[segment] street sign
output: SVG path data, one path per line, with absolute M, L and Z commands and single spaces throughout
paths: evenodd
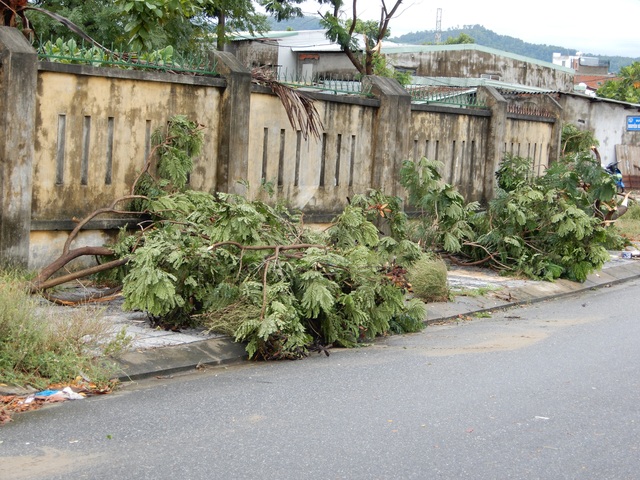
M 640 131 L 640 116 L 627 116 L 627 131 Z

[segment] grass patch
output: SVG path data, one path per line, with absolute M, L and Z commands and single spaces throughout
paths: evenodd
M 470 288 L 452 289 L 451 294 L 454 296 L 481 297 L 489 293 L 500 290 L 502 288 L 491 286 L 485 286 L 487 287 Z
M 640 205 L 636 204 L 630 206 L 626 213 L 615 222 L 613 226 L 620 234 L 622 236 L 629 241 L 640 241 Z
M 115 365 L 104 357 L 104 353 L 114 354 L 122 350 L 130 340 L 123 332 L 113 337 L 111 324 L 103 319 L 102 311 L 95 308 L 81 308 L 65 309 L 64 314 L 43 306 L 39 297 L 31 296 L 27 290 L 27 275 L 21 271 L 0 270 L 0 382 L 18 385 L 30 385 L 37 388 L 43 388 L 53 383 L 64 383 L 81 376 L 88 378 L 95 384 L 106 383 L 115 371 Z
M 428 302 L 447 301 L 449 298 L 449 289 L 447 281 L 447 267 L 443 260 L 439 258 L 425 254 L 413 265 L 408 269 L 407 278 L 411 285 L 413 293 L 423 301 Z

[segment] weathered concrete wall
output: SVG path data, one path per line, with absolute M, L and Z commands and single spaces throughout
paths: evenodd
M 371 77 L 374 98 L 311 93 L 324 124 L 319 138 L 305 138 L 291 126 L 281 102 L 269 89 L 251 84 L 249 71 L 229 53 L 217 54 L 221 78 L 198 77 L 46 63 L 36 65 L 25 81 L 2 77 L 2 107 L 9 105 L 8 96 L 13 84 L 25 98 L 32 98 L 32 115 L 23 116 L 17 110 L 3 115 L 0 131 L 13 131 L 14 137 L 0 136 L 0 150 L 3 154 L 2 174 L 3 226 L 16 208 L 23 212 L 17 231 L 21 236 L 19 257 L 32 268 L 39 268 L 59 255 L 65 236 L 86 214 L 110 205 L 115 198 L 128 194 L 151 149 L 152 132 L 164 127 L 171 116 L 180 114 L 205 125 L 205 145 L 189 180 L 192 189 L 244 193 L 256 198 L 262 181 L 273 182 L 277 199 L 286 200 L 291 207 L 303 210 L 309 221 L 327 221 L 343 209 L 349 197 L 375 187 L 389 194 L 404 195 L 397 178 L 402 160 L 423 155 L 444 162 L 443 180 L 458 187 L 467 199 L 485 202 L 493 196 L 495 170 L 509 144 L 518 145 L 521 154 L 535 157 L 538 164 L 547 164 L 552 155 L 557 121 L 507 113 L 509 101 L 490 88 L 480 90 L 490 108 L 486 110 L 411 105 L 410 96 L 392 79 Z M 126 220 L 106 216 L 91 221 L 75 245 L 102 245 Z M 32 162 L 19 154 L 21 145 L 32 146 Z M 252 188 L 248 193 L 237 180 L 247 180 Z M 8 180 L 19 173 L 23 183 Z M 8 40 L 8 48 L 20 50 Z M 18 117 L 19 125 L 10 130 Z
M 583 95 L 572 94 L 562 96 L 560 102 L 563 108 L 563 115 L 562 119 L 564 123 L 572 123 L 578 127 L 592 132 L 599 143 L 599 149 L 604 166 L 617 160 L 615 150 L 616 145 L 623 145 L 640 146 L 640 131 L 626 131 L 627 121 L 627 116 L 633 115 L 640 116 L 640 106 L 634 107 L 628 104 L 623 104 Z
M 32 216 L 36 228 L 55 228 L 55 222 L 74 218 L 81 218 L 94 209 L 108 205 L 116 198 L 129 193 L 131 186 L 140 172 L 151 149 L 151 136 L 156 129 L 164 127 L 171 116 L 180 113 L 205 125 L 205 144 L 200 156 L 197 160 L 189 182 L 194 189 L 211 190 L 216 188 L 216 170 L 218 158 L 218 130 L 221 89 L 211 85 L 199 85 L 191 83 L 192 77 L 163 74 L 143 74 L 139 72 L 120 72 L 118 76 L 105 69 L 43 63 L 38 74 L 35 158 Z
M 254 40 L 241 40 L 232 42 L 224 48 L 236 57 L 240 63 L 248 68 L 267 66 L 274 66 L 278 65 L 278 47 L 276 43 L 267 41 L 265 42 Z
M 251 107 L 249 153 L 249 180 L 254 198 L 258 195 L 257 188 L 263 180 L 273 184 L 278 198 L 287 200 L 289 205 L 317 218 L 325 219 L 344 207 L 347 197 L 371 187 L 372 134 L 375 115 L 379 101 L 353 98 L 348 101 L 340 101 L 339 97 L 327 95 L 314 95 L 324 128 L 319 138 L 311 137 L 304 139 L 300 131 L 294 131 L 278 98 L 266 89 L 257 88 L 251 96 Z
M 573 70 L 546 62 L 537 62 L 533 59 L 491 49 L 477 45 L 452 45 L 448 46 L 425 46 L 386 48 L 383 52 L 394 67 L 412 71 L 416 76 L 478 78 L 486 76 L 505 82 L 566 92 L 571 91 L 573 87 Z
M 33 139 L 35 128 L 36 105 L 35 84 L 37 57 L 30 45 L 16 28 L 0 27 L 0 260 L 4 263 L 26 266 L 29 252 L 29 233 L 31 226 L 31 202 L 33 178 L 34 150 Z
M 537 175 L 543 174 L 551 159 L 552 148 L 554 140 L 554 128 L 555 122 L 552 120 L 546 121 L 539 119 L 533 119 L 523 115 L 509 115 L 507 118 L 503 152 L 531 159 L 533 160 L 533 173 Z
M 486 187 L 492 183 L 493 169 L 487 170 L 487 145 L 488 131 L 491 113 L 487 111 L 462 111 L 456 108 L 438 107 L 414 106 L 412 113 L 411 138 L 411 158 L 416 159 L 423 157 L 442 162 L 445 166 L 441 173 L 444 181 L 457 186 L 466 199 L 485 202 L 488 198 Z

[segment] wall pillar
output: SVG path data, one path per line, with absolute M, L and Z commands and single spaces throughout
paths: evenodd
M 0 27 L 0 260 L 4 263 L 28 267 L 30 238 L 34 148 L 35 142 L 37 70 L 37 53 L 17 28 Z
M 549 150 L 549 164 L 556 162 L 559 160 L 561 153 L 562 121 L 561 121 L 563 114 L 563 108 L 558 101 L 549 95 L 544 95 L 541 105 L 544 109 L 552 111 L 555 113 L 555 120 L 552 131 L 552 139 Z
M 227 85 L 222 96 L 222 104 L 219 127 L 220 131 L 219 154 L 217 172 L 217 189 L 225 192 L 246 195 L 246 188 L 237 181 L 249 179 L 248 170 L 249 160 L 248 162 L 250 124 L 251 73 L 231 54 L 227 52 L 216 51 L 214 55 L 217 63 L 216 69 L 225 78 Z
M 494 198 L 497 186 L 497 182 L 495 174 L 503 158 L 506 132 L 507 108 L 508 101 L 493 87 L 478 87 L 478 100 L 482 101 L 490 108 L 492 115 L 490 119 L 487 137 L 487 155 L 485 167 L 484 192 L 482 202 L 486 204 L 488 201 Z
M 384 77 L 371 76 L 367 77 L 372 83 L 372 93 L 381 100 L 374 124 L 374 130 L 372 150 L 373 162 L 372 168 L 371 187 L 379 190 L 388 195 L 396 195 L 400 194 L 399 171 L 403 160 L 409 158 L 409 140 L 411 129 L 411 96 L 395 79 Z

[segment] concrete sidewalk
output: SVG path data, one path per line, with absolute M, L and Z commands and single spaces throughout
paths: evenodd
M 608 286 L 640 277 L 640 259 L 622 259 L 619 252 L 613 252 L 601 271 L 591 274 L 583 284 L 564 280 L 549 282 L 514 279 L 500 276 L 485 269 L 467 267 L 450 269 L 448 276 L 450 286 L 455 296 L 454 301 L 427 304 L 427 323 L 440 322 L 460 316 L 472 316 L 477 313 L 564 296 L 591 289 Z M 211 334 L 198 330 L 171 332 L 152 328 L 145 314 L 126 312 L 121 309 L 122 301 L 117 299 L 109 305 L 104 317 L 114 322 L 114 332 L 119 332 L 124 328 L 133 339 L 132 349 L 121 356 L 119 360 L 121 369 L 120 380 L 133 380 L 147 377 L 168 375 L 197 368 L 202 365 L 220 365 L 239 362 L 247 358 L 244 346 L 233 342 L 229 337 Z

